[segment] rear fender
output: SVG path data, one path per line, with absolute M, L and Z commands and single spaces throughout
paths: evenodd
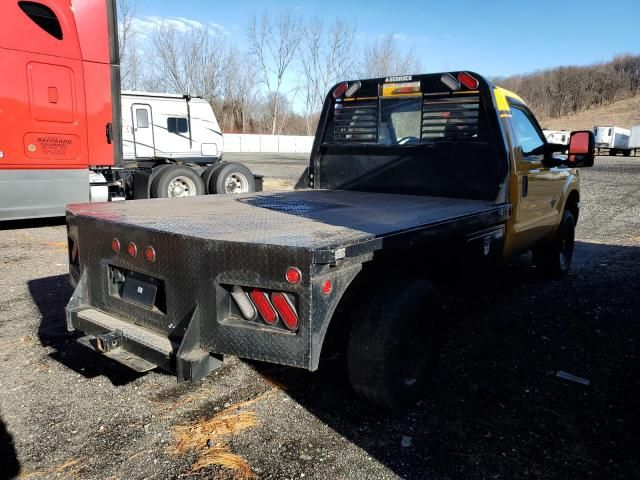
M 311 352 L 310 363 L 307 369 L 314 371 L 318 369 L 322 348 L 326 334 L 335 311 L 342 298 L 355 278 L 362 269 L 362 264 L 358 263 L 342 268 L 338 271 L 330 270 L 322 275 L 315 277 L 312 282 L 312 314 L 311 323 L 312 327 L 310 339 L 311 343 Z M 330 294 L 323 294 L 323 284 L 328 280 L 332 283 Z

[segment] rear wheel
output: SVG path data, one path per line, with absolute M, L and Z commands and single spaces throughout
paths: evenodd
M 252 173 L 247 167 L 241 164 L 233 162 L 225 162 L 220 164 L 220 167 L 212 173 L 208 186 L 209 193 L 220 193 L 224 194 L 239 193 L 250 193 L 255 192 L 255 181 Z
M 201 178 L 194 170 L 189 167 L 185 166 L 170 165 L 159 171 L 153 181 L 151 187 L 151 197 L 156 198 L 164 198 L 196 196 L 205 194 L 204 184 Z
M 215 190 L 212 190 L 211 187 L 216 187 L 211 182 L 212 177 L 215 172 L 224 166 L 224 162 L 219 162 L 214 164 L 207 167 L 201 176 L 205 187 L 206 194 L 216 194 Z
M 625 150 L 624 152 L 624 156 L 626 157 L 630 157 L 631 155 L 631 150 Z
M 425 387 L 433 372 L 438 355 L 440 342 L 438 325 L 441 312 L 441 304 L 436 291 L 429 282 L 421 279 L 413 279 L 406 282 L 396 282 L 368 292 L 368 301 L 355 311 L 347 349 L 348 374 L 352 386 L 358 394 L 374 404 L 389 410 L 401 409 L 415 403 L 424 392 Z
M 563 277 L 568 273 L 571 263 L 574 249 L 575 239 L 575 220 L 573 214 L 565 209 L 559 228 L 553 240 L 550 244 L 538 247 L 533 252 L 533 260 L 536 265 L 546 276 L 558 279 Z

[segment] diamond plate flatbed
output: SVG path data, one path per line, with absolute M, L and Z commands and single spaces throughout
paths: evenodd
M 307 190 L 291 192 L 204 196 L 181 199 L 160 199 L 74 205 L 68 206 L 68 212 L 76 216 L 169 234 L 187 236 L 200 239 L 320 250 L 348 246 L 405 232 L 433 228 L 456 219 L 474 218 L 478 226 L 484 223 L 482 218 L 487 217 L 487 226 L 506 220 L 510 211 L 508 205 L 475 200 L 348 191 Z
M 67 207 L 67 219 L 70 243 L 78 248 L 80 263 L 71 269 L 72 278 L 79 282 L 68 308 L 68 327 L 93 334 L 108 330 L 117 333 L 138 357 L 177 372 L 179 378 L 199 378 L 218 363 L 207 355 L 231 355 L 316 370 L 324 337 L 336 307 L 353 280 L 378 253 L 429 248 L 431 240 L 457 246 L 448 239 L 470 241 L 476 234 L 502 228 L 509 215 L 510 205 L 473 200 L 347 191 L 304 190 L 295 192 L 205 196 L 180 199 L 160 199 L 74 205 Z M 295 306 L 300 321 L 296 332 L 241 318 L 229 294 L 236 285 L 245 291 L 287 292 Z M 162 293 L 153 306 L 133 303 L 125 298 L 118 275 L 135 275 L 151 277 Z M 301 271 L 301 281 L 294 285 L 285 281 L 285 271 L 293 265 Z M 149 262 L 141 252 L 149 244 L 157 253 L 155 261 Z M 136 243 L 139 253 L 132 257 L 126 252 L 129 242 Z M 322 283 L 328 280 L 333 284 L 329 294 L 323 292 Z M 122 247 L 115 253 L 110 247 L 114 237 Z M 172 345 L 173 353 L 168 357 L 166 345 Z M 411 254 L 400 262 L 410 262 Z M 108 318 L 111 328 L 103 327 Z

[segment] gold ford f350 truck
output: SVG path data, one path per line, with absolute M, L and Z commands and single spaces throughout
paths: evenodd
M 469 71 L 345 81 L 332 88 L 325 100 L 307 171 L 295 191 L 73 205 L 67 208 L 70 272 L 75 291 L 67 307 L 67 328 L 86 333 L 79 341 L 141 372 L 157 367 L 176 373 L 179 382 L 203 378 L 228 355 L 317 370 L 328 328 L 339 327 L 345 340 L 348 375 L 356 392 L 375 404 L 392 409 L 412 403 L 422 393 L 435 364 L 440 303 L 436 286 L 442 273 L 470 263 L 481 270 L 521 252 L 533 250 L 536 266 L 551 277 L 562 277 L 570 267 L 580 200 L 578 168 L 594 164 L 593 132 L 572 132 L 567 156 L 557 154 L 567 146 L 548 144 L 537 121 L 522 99 Z

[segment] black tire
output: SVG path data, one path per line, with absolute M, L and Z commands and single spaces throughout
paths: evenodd
M 546 277 L 557 279 L 563 278 L 569 271 L 573 254 L 575 242 L 575 220 L 573 215 L 570 211 L 565 210 L 562 217 L 561 223 L 553 240 L 548 244 L 537 248 L 533 250 L 533 259 L 535 264 Z
M 400 410 L 415 403 L 422 395 L 436 365 L 440 344 L 439 322 L 442 306 L 436 291 L 429 282 L 421 279 L 412 279 L 405 282 L 384 283 L 381 287 L 368 291 L 367 301 L 355 310 L 347 350 L 347 368 L 350 382 L 357 394 L 374 404 L 388 410 Z
M 194 170 L 187 166 L 169 165 L 162 168 L 157 174 L 151 184 L 150 193 L 152 198 L 162 198 L 203 195 L 205 191 L 204 184 L 200 176 Z M 173 181 L 181 184 L 176 187 L 174 195 L 169 192 L 169 188 Z
M 631 155 L 631 150 L 627 150 L 625 151 L 624 152 L 624 156 L 626 157 L 630 157 Z
M 211 193 L 251 193 L 255 192 L 255 180 L 250 170 L 245 166 L 239 163 L 233 162 L 221 162 L 220 167 L 213 172 L 207 189 Z M 235 176 L 235 191 L 231 191 L 230 185 Z
M 224 166 L 224 162 L 218 162 L 207 167 L 201 176 L 205 187 L 205 194 L 215 194 L 216 192 L 210 190 L 211 180 L 212 176 L 216 171 Z

